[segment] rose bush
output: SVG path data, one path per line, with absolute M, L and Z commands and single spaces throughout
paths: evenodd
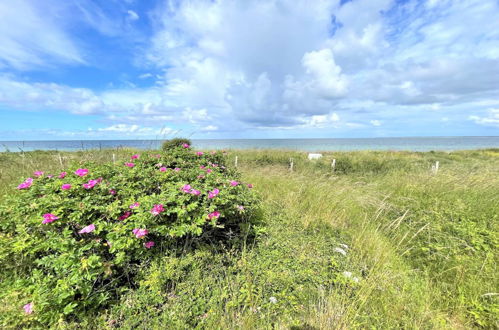
M 225 242 L 239 239 L 248 232 L 258 206 L 257 199 L 251 189 L 251 185 L 241 182 L 237 172 L 226 167 L 223 152 L 201 153 L 192 151 L 189 147 L 181 146 L 165 153 L 157 154 L 151 152 L 131 155 L 130 159 L 122 163 L 100 165 L 91 163 L 77 164 L 61 173 L 45 173 L 38 171 L 30 178 L 24 179 L 0 205 L 0 228 L 3 245 L 0 260 L 12 277 L 14 292 L 9 292 L 19 298 L 19 310 L 15 317 L 20 325 L 39 324 L 53 324 L 62 318 L 76 318 L 80 313 L 101 308 L 115 299 L 125 290 L 136 285 L 133 280 L 134 272 L 154 257 L 164 255 L 174 246 L 195 242 Z

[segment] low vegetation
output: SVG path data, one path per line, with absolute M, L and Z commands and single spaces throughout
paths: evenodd
M 343 328 L 497 328 L 499 324 L 498 276 L 499 149 L 455 152 L 334 152 L 314 161 L 306 160 L 306 153 L 289 151 L 230 151 L 227 156 L 222 153 L 198 155 L 180 147 L 154 158 L 154 153 L 142 153 L 139 159 L 131 160 L 132 150 L 115 150 L 66 153 L 50 152 L 0 153 L 0 188 L 5 196 L 0 215 L 0 242 L 1 246 L 0 323 L 2 327 L 55 325 L 63 327 L 124 328 L 287 328 L 300 329 Z M 176 215 L 157 218 L 150 213 L 159 200 L 165 200 Z M 89 208 L 71 225 L 66 220 L 79 206 L 73 203 L 89 197 Z M 104 178 L 88 191 L 81 185 L 91 179 L 73 174 L 80 168 L 87 168 L 93 179 Z M 66 283 L 70 295 L 62 300 L 52 299 L 60 282 Z M 44 171 L 44 177 L 34 178 L 29 189 L 15 189 L 36 171 Z M 49 173 L 58 175 L 66 170 L 70 191 L 61 191 L 64 179 L 45 177 Z M 212 167 L 211 180 L 198 166 L 223 163 L 226 169 Z M 41 225 L 43 214 L 51 213 L 60 218 Z M 148 229 L 147 238 L 137 238 L 133 231 L 137 228 Z M 126 263 L 116 266 L 119 250 L 126 251 Z M 48 248 L 49 241 L 73 242 L 56 248 Z M 126 281 L 110 281 L 115 275 L 131 274 Z M 209 213 L 220 211 L 218 222 L 207 220 Z M 222 188 L 214 201 L 207 195 L 217 187 Z M 163 188 L 153 202 L 155 181 Z M 96 225 L 93 232 L 77 234 L 90 224 Z M 435 174 L 430 168 L 438 160 L 441 169 Z M 139 211 L 128 207 L 136 202 L 145 207 Z M 194 224 L 185 231 L 175 231 L 185 223 Z M 28 314 L 22 307 L 33 301 L 32 310 Z M 106 275 L 106 263 L 113 263 L 111 275 Z M 158 162 L 172 169 L 160 173 Z M 124 244 L 112 251 L 113 239 Z M 239 159 L 237 171 L 232 170 L 235 156 Z M 99 261 L 90 262 L 89 255 L 98 255 Z M 150 250 L 143 243 L 156 242 Z M 294 163 L 293 172 L 289 170 L 290 157 Z M 113 234 L 114 225 L 124 229 Z M 331 165 L 333 158 L 337 161 L 333 172 Z M 68 273 L 77 274 L 74 283 Z M 110 164 L 112 152 L 117 163 Z M 175 166 L 186 170 L 175 173 Z M 127 219 L 118 219 L 130 211 Z M 133 162 L 134 168 L 123 164 Z

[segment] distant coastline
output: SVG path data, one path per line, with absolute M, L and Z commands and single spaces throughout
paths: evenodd
M 193 146 L 199 149 L 280 149 L 310 151 L 329 151 L 382 150 L 428 151 L 434 150 L 439 151 L 466 150 L 493 148 L 499 148 L 499 136 L 470 136 L 468 137 L 397 137 L 375 138 L 338 138 L 280 139 L 193 139 Z M 0 141 L 0 151 L 6 151 L 17 152 L 22 151 L 45 150 L 75 151 L 80 150 L 121 148 L 125 147 L 143 149 L 159 149 L 162 139 L 156 140 L 80 140 L 26 141 Z

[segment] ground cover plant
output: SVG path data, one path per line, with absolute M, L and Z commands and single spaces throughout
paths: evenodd
M 135 268 L 134 284 L 115 298 L 117 302 L 98 309 L 83 309 L 77 319 L 65 318 L 51 325 L 73 328 L 223 328 L 264 329 L 399 328 L 497 328 L 499 318 L 497 289 L 499 189 L 499 149 L 441 152 L 326 152 L 321 160 L 307 161 L 305 152 L 257 150 L 229 150 L 225 163 L 228 168 L 238 156 L 238 182 L 251 182 L 255 188 L 243 190 L 257 193 L 261 202 L 257 225 L 253 227 L 254 239 L 240 239 L 238 245 L 225 245 L 209 240 L 192 248 L 182 240 L 153 256 L 150 261 Z M 12 194 L 16 187 L 43 164 L 45 172 L 58 173 L 74 162 L 108 164 L 114 152 L 117 165 L 130 161 L 131 150 L 110 150 L 69 153 L 53 152 L 0 153 L 0 189 L 3 194 Z M 2 231 L 0 237 L 2 264 L 9 265 L 10 270 L 0 269 L 0 326 L 7 327 L 14 324 L 11 315 L 16 315 L 16 322 L 29 322 L 37 310 L 28 315 L 22 308 L 27 301 L 15 281 L 24 274 L 12 272 L 14 265 L 22 266 L 25 261 L 9 258 L 9 237 Z M 430 168 L 437 160 L 441 163 L 437 175 Z M 229 231 L 221 237 L 238 237 Z M 330 167 L 333 157 L 336 161 L 335 171 Z M 294 162 L 293 172 L 289 168 L 290 157 Z M 137 251 L 152 251 L 141 245 Z M 132 235 L 134 242 L 146 242 Z

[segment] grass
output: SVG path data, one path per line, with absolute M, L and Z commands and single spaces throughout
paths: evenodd
M 237 154 L 239 167 L 246 182 L 252 182 L 261 196 L 263 221 L 256 240 L 246 242 L 243 248 L 225 249 L 219 246 L 206 246 L 193 250 L 173 251 L 141 269 L 139 286 L 129 292 L 106 310 L 82 320 L 61 320 L 60 327 L 125 328 L 244 328 L 311 329 L 350 328 L 499 328 L 499 279 L 497 275 L 499 233 L 499 149 L 474 151 L 444 152 L 327 152 L 321 160 L 308 161 L 305 153 L 290 151 L 235 150 L 228 152 L 232 162 Z M 129 157 L 131 150 L 103 150 L 105 151 L 0 153 L 0 194 L 9 193 L 24 178 L 36 170 L 56 173 L 73 162 L 85 160 L 109 162 L 114 152 L 117 162 Z M 15 302 L 15 292 L 8 291 L 10 275 L 0 273 L 3 278 L 0 285 L 0 312 L 19 309 Z M 438 174 L 431 174 L 430 167 L 436 161 L 441 162 Z M 341 243 L 349 246 L 345 256 L 336 251 Z M 295 165 L 292 173 L 289 169 L 290 157 Z M 330 168 L 333 157 L 336 161 L 335 172 Z

